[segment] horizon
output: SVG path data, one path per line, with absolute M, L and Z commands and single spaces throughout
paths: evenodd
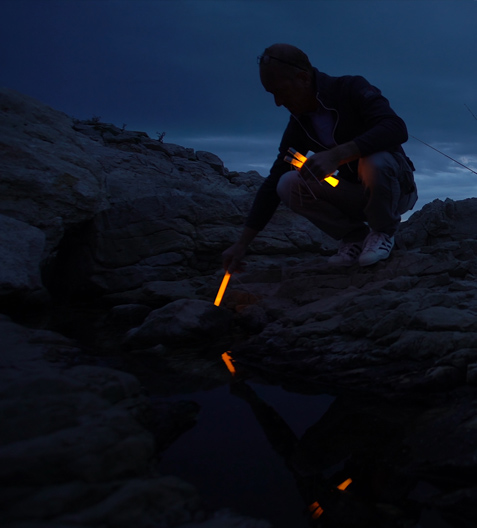
M 265 177 L 274 160 L 289 115 L 285 109 L 275 107 L 273 100 L 263 89 L 258 78 L 256 58 L 270 43 L 286 41 L 305 50 L 314 66 L 331 75 L 362 74 L 389 99 L 392 107 L 406 122 L 410 137 L 403 147 L 415 166 L 419 198 L 415 210 L 437 198 L 461 199 L 477 195 L 477 143 L 477 69 L 475 65 L 477 2 L 473 0 L 292 0 L 226 0 L 135 0 L 3 0 L 0 39 L 4 53 L 0 59 L 0 84 L 33 97 L 74 118 L 84 120 L 96 116 L 119 127 L 146 132 L 153 139 L 165 131 L 164 141 L 216 154 L 229 170 L 243 172 L 255 170 Z

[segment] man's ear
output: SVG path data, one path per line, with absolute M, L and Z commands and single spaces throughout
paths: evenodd
M 302 84 L 307 87 L 311 86 L 312 82 L 312 78 L 310 74 L 308 72 L 304 71 L 300 71 L 296 74 L 296 78 L 299 79 Z

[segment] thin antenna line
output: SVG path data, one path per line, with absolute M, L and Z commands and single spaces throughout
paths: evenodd
M 424 144 L 425 145 L 439 153 L 458 164 L 467 169 L 473 173 L 477 175 L 477 172 L 460 162 L 456 160 L 450 156 L 444 153 L 432 146 L 416 137 L 409 134 L 409 136 Z
M 477 120 L 477 116 L 472 112 L 468 106 L 464 103 L 464 105 L 468 110 L 474 118 L 475 119 Z

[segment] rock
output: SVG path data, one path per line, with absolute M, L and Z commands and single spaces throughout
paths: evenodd
M 69 227 L 91 219 L 103 206 L 105 196 L 102 181 L 104 177 L 102 166 L 94 154 L 86 154 L 85 147 L 90 141 L 73 130 L 71 118 L 13 90 L 1 89 L 0 94 L 0 154 L 2 161 L 2 174 L 0 180 L 0 212 L 42 230 L 46 237 L 46 252 L 54 250 Z
M 197 151 L 196 154 L 197 160 L 202 161 L 208 164 L 220 174 L 223 175 L 224 173 L 224 166 L 223 162 L 219 157 L 212 153 L 204 151 Z
M 415 212 L 410 218 L 405 227 L 399 234 L 399 241 L 409 248 L 415 248 L 432 245 L 451 240 L 473 239 L 477 228 L 477 222 L 474 218 L 474 213 L 477 206 L 477 198 L 470 198 L 456 202 L 450 199 L 444 201 L 437 199 L 426 205 L 420 210 Z
M 417 312 L 414 319 L 410 322 L 427 330 L 442 330 L 473 331 L 477 330 L 477 322 L 475 312 L 462 310 L 443 306 L 434 306 Z
M 164 305 L 171 302 L 187 298 L 190 299 L 196 297 L 196 289 L 191 281 L 184 280 L 180 281 L 153 281 L 145 284 L 142 288 L 142 292 L 147 300 L 157 305 Z
M 103 367 L 70 365 L 78 351 L 70 341 L 51 332 L 26 329 L 3 317 L 0 321 L 3 349 L 0 358 L 0 413 L 2 420 L 0 431 L 0 521 L 3 526 L 15 526 L 31 522 L 53 526 L 59 525 L 92 526 L 101 525 L 107 519 L 116 526 L 145 526 L 150 523 L 194 521 L 201 500 L 191 486 L 176 479 L 150 476 L 150 465 L 154 455 L 154 438 L 140 423 L 149 404 L 137 379 L 129 374 Z
M 45 244 L 45 235 L 41 230 L 25 223 L 0 214 L 0 295 L 7 295 L 13 293 L 33 292 L 42 288 L 42 283 L 40 271 L 40 265 L 42 261 Z
M 160 343 L 168 345 L 201 344 L 220 337 L 227 332 L 233 315 L 226 310 L 216 306 L 211 302 L 196 300 L 181 299 L 168 304 L 162 308 L 151 312 L 140 327 L 131 330 L 127 333 L 126 342 L 129 346 L 143 348 Z
M 131 328 L 143 322 L 147 315 L 151 312 L 151 308 L 145 305 L 133 304 L 129 304 L 125 305 L 118 305 L 113 307 L 109 314 L 108 321 L 111 323 L 121 327 Z
M 254 305 L 247 305 L 239 310 L 239 324 L 244 330 L 250 334 L 255 334 L 260 332 L 267 324 L 269 320 L 266 311 L 262 308 L 258 306 Z
M 0 135 L 3 172 L 0 181 L 0 213 L 42 230 L 46 238 L 42 259 L 45 277 L 61 276 L 62 290 L 83 295 L 88 292 L 108 294 L 136 289 L 146 282 L 190 279 L 206 271 L 210 273 L 220 267 L 220 254 L 237 236 L 261 177 L 256 173 L 236 173 L 235 178 L 227 178 L 223 162 L 214 154 L 152 140 L 145 133 L 128 131 L 96 120 L 79 122 L 36 101 L 11 90 L 3 89 L 0 93 L 2 120 Z M 290 212 L 282 208 L 270 229 L 256 240 L 253 250 L 286 253 L 302 250 L 319 251 L 330 241 L 305 221 L 299 221 L 298 229 L 290 225 Z
M 427 382 L 433 386 L 442 389 L 451 389 L 460 385 L 465 381 L 465 373 L 452 366 L 436 366 L 438 367 L 433 367 L 426 372 Z
M 101 504 L 76 514 L 65 515 L 61 520 L 66 523 L 70 522 L 80 526 L 100 526 L 106 520 L 111 525 L 120 528 L 127 528 L 131 526 L 176 526 L 195 519 L 198 515 L 198 510 L 202 505 L 194 487 L 174 477 L 163 477 L 154 479 L 141 481 L 132 479 L 124 486 L 118 490 L 114 490 Z
M 212 518 L 199 523 L 188 523 L 182 526 L 182 528 L 272 528 L 272 526 L 267 520 L 260 520 L 242 516 L 227 510 L 221 510 L 213 514 Z
M 257 173 L 230 172 L 214 154 L 151 139 L 145 134 L 94 120 L 77 121 L 13 90 L 0 89 L 0 155 L 3 170 L 0 176 L 0 334 L 2 338 L 0 360 L 0 458 L 2 527 L 154 526 L 185 525 L 189 527 L 268 526 L 265 522 L 225 512 L 205 514 L 197 491 L 187 484 L 155 473 L 153 463 L 168 444 L 194 423 L 197 408 L 192 404 L 153 404 L 136 376 L 104 365 L 112 363 L 138 372 L 142 381 L 161 372 L 166 389 L 227 383 L 230 378 L 215 349 L 231 350 L 238 369 L 298 390 L 364 393 L 381 404 L 392 402 L 412 411 L 414 422 L 399 432 L 407 450 L 398 472 L 423 505 L 435 500 L 434 507 L 452 515 L 457 511 L 472 523 L 475 517 L 473 482 L 467 477 L 475 472 L 475 410 L 477 403 L 477 288 L 477 199 L 433 201 L 401 224 L 390 259 L 367 268 L 331 268 L 326 260 L 337 244 L 305 220 L 282 207 L 250 246 L 245 273 L 233 275 L 221 307 L 212 305 L 222 276 L 221 253 L 238 237 L 253 197 L 264 179 Z M 428 483 L 444 482 L 440 503 L 432 492 L 425 497 L 412 480 L 417 475 Z M 345 407 L 338 413 L 336 443 L 350 420 Z M 353 441 L 363 441 L 360 423 Z M 395 512 L 394 505 L 384 504 L 383 509 Z
M 477 363 L 470 363 L 467 367 L 467 375 L 466 382 L 469 384 L 473 385 L 477 385 Z M 477 357 L 477 353 L 476 355 L 473 357 Z

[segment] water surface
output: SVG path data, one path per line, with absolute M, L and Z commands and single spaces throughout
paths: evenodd
M 159 468 L 162 474 L 171 474 L 180 477 L 196 486 L 208 505 L 213 509 L 229 508 L 241 514 L 269 520 L 274 528 L 309 527 L 305 514 L 305 504 L 298 491 L 294 477 L 287 467 L 284 458 L 275 451 L 247 402 L 231 393 L 230 387 L 226 385 L 211 390 L 172 396 L 173 400 L 190 399 L 200 404 L 201 408 L 197 424 L 183 435 L 165 451 Z M 247 384 L 260 399 L 276 411 L 298 437 L 321 418 L 335 398 L 328 395 L 306 395 L 291 393 L 279 387 L 247 382 Z

